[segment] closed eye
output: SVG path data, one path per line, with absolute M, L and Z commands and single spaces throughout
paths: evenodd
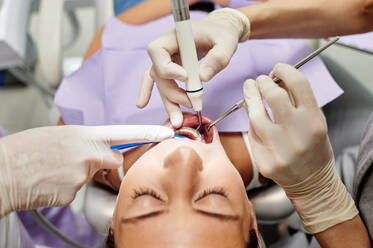
M 136 199 L 141 197 L 144 196 L 150 196 L 160 201 L 165 202 L 165 201 L 158 192 L 153 189 L 149 188 L 145 188 L 141 187 L 139 188 L 134 190 L 134 191 L 131 197 L 133 198 L 131 199 Z
M 216 195 L 221 196 L 227 198 L 228 198 L 227 195 L 226 190 L 222 187 L 213 187 L 205 189 L 204 190 L 197 194 L 197 196 L 195 198 L 194 202 L 196 202 L 203 199 L 204 198 L 210 195 Z

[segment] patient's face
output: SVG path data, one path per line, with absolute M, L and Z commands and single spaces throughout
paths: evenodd
M 113 219 L 112 226 L 116 245 L 120 247 L 181 247 L 243 247 L 249 238 L 249 230 L 256 226 L 253 209 L 248 201 L 243 183 L 239 174 L 227 157 L 220 143 L 217 130 L 211 128 L 212 142 L 208 144 L 186 138 L 166 140 L 153 147 L 137 160 L 135 164 L 130 168 L 122 182 Z

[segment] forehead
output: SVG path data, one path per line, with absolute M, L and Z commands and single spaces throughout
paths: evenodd
M 136 223 L 118 223 L 115 233 L 115 239 L 120 248 L 121 243 L 125 247 L 135 247 L 139 248 L 146 247 L 193 247 L 197 248 L 202 247 L 243 247 L 242 221 L 223 221 L 207 218 L 203 216 L 199 216 L 190 212 L 191 213 L 183 213 L 182 216 L 173 214 L 160 216 Z

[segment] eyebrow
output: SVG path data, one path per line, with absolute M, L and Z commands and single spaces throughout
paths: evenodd
M 167 213 L 169 211 L 165 210 L 157 210 L 159 211 L 155 211 L 141 215 L 136 216 L 127 218 L 123 218 L 121 219 L 121 223 L 128 223 L 133 224 L 137 222 L 145 219 L 162 215 Z M 204 210 L 198 209 L 194 209 L 194 211 L 200 214 L 218 219 L 224 221 L 236 221 L 240 219 L 239 215 L 234 215 L 218 213 L 210 212 Z

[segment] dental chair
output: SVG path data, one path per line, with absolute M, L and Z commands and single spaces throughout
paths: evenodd
M 344 94 L 334 101 L 330 103 L 323 108 L 328 124 L 329 136 L 333 149 L 335 157 L 339 156 L 346 147 L 359 146 L 362 134 L 366 127 L 367 122 L 373 110 L 373 81 L 372 76 L 373 54 L 373 45 L 371 45 L 371 51 L 349 46 L 342 44 L 342 46 L 336 46 L 332 47 L 322 55 L 322 59 L 335 80 L 344 91 Z M 373 37 L 372 34 L 365 34 L 366 36 Z
M 26 57 L 28 39 L 27 34 L 28 21 L 31 7 L 33 0 L 0 0 L 0 69 L 6 69 L 17 66 L 23 66 L 26 62 Z
M 20 81 L 27 85 L 31 85 L 35 87 L 39 90 L 43 97 L 46 96 L 53 97 L 54 92 L 39 82 L 35 80 L 34 76 L 30 73 L 30 69 L 36 64 L 37 58 L 37 49 L 33 41 L 29 36 L 28 29 L 30 16 L 38 2 L 35 0 L 0 0 L 0 70 L 7 70 Z
M 64 58 L 64 51 L 72 46 L 82 32 L 80 24 L 76 14 L 76 9 L 84 7 L 95 7 L 95 18 L 91 21 L 96 24 L 94 27 L 95 31 L 105 24 L 107 20 L 113 13 L 113 2 L 105 0 L 46 0 L 40 0 L 40 14 L 39 41 L 40 47 L 48 47 L 48 49 L 39 49 L 40 66 L 40 70 L 44 79 L 49 86 L 56 89 L 59 85 L 63 77 L 68 75 L 80 67 L 82 61 L 82 57 L 74 57 Z M 64 28 L 67 23 L 71 28 L 71 34 L 66 36 Z

